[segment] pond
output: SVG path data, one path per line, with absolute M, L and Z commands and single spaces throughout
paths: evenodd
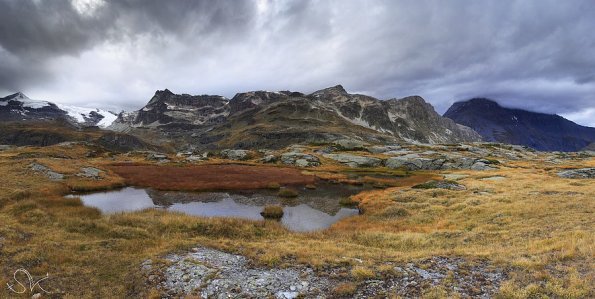
M 284 214 L 280 222 L 290 230 L 304 232 L 324 229 L 343 218 L 359 214 L 357 209 L 341 206 L 340 199 L 348 197 L 371 187 L 367 186 L 358 186 L 342 184 L 333 184 L 326 182 L 319 182 L 316 189 L 308 189 L 304 187 L 291 187 L 300 193 L 296 198 L 284 198 L 277 196 L 277 190 L 253 190 L 242 192 L 197 192 L 159 191 L 151 189 L 129 187 L 118 190 L 77 195 L 69 195 L 73 197 L 80 197 L 85 205 L 95 207 L 106 213 L 128 212 L 151 208 L 159 208 L 181 212 L 191 215 L 206 217 L 233 217 L 254 220 L 264 220 L 260 213 L 266 205 L 282 205 Z

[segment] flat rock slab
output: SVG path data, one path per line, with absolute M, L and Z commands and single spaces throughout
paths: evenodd
M 433 180 L 425 183 L 416 185 L 411 188 L 418 189 L 443 189 L 459 191 L 466 190 L 466 186 L 463 185 L 453 181 L 446 181 L 448 180 L 438 181 Z
M 81 172 L 77 174 L 77 176 L 91 178 L 96 179 L 100 178 L 100 175 L 103 171 L 99 169 L 92 167 L 84 167 L 80 169 Z
M 44 165 L 36 163 L 31 163 L 29 166 L 33 171 L 38 172 L 43 174 L 51 180 L 54 181 L 60 181 L 64 179 L 65 175 L 54 171 L 48 167 Z
M 450 180 L 454 181 L 463 179 L 469 177 L 469 175 L 463 174 L 443 174 L 444 179 L 446 180 Z
M 377 167 L 381 165 L 383 161 L 377 158 L 371 157 L 360 156 L 347 154 L 325 154 L 324 157 L 331 159 L 354 168 L 357 167 Z
M 491 176 L 493 177 L 487 177 L 479 179 L 482 181 L 499 181 L 504 180 L 507 178 L 503 176 Z
M 580 169 L 573 169 L 562 171 L 557 174 L 558 176 L 563 178 L 580 179 L 590 179 L 595 178 L 595 168 L 584 168 Z

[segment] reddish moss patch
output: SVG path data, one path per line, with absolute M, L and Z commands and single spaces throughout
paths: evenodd
M 232 165 L 204 165 L 180 167 L 172 166 L 140 165 L 113 165 L 108 167 L 124 179 L 128 185 L 143 187 L 148 187 L 160 190 L 183 190 L 190 191 L 223 190 L 256 189 L 267 188 L 273 183 L 285 185 L 292 185 L 313 184 L 316 180 L 315 176 L 301 174 L 299 169 L 264 166 Z

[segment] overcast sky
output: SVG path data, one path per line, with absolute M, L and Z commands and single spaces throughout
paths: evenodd
M 254 90 L 288 90 L 310 92 L 340 83 L 350 92 L 362 93 L 385 99 L 420 94 L 441 114 L 455 101 L 481 96 L 495 99 L 507 106 L 563 115 L 583 125 L 595 126 L 595 0 L 445 1 L 396 0 L 276 1 L 104 0 L 0 0 L 0 97 L 20 90 L 32 98 L 80 106 L 130 110 L 142 107 L 158 89 L 168 88 L 176 93 L 233 95 L 238 92 Z

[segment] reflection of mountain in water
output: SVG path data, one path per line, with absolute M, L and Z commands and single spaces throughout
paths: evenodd
M 288 229 L 296 231 L 310 231 L 328 228 L 331 225 L 342 218 L 358 214 L 358 209 L 340 208 L 339 203 L 340 194 L 352 193 L 358 188 L 346 188 L 349 190 L 338 190 L 334 184 L 332 188 L 304 191 L 298 198 L 290 199 L 282 199 L 277 197 L 274 191 L 266 190 L 262 192 L 247 194 L 230 194 L 223 192 L 201 193 L 175 192 L 166 192 L 142 189 L 126 188 L 117 191 L 99 192 L 79 196 L 85 205 L 99 208 L 104 213 L 128 212 L 150 208 L 165 208 L 169 210 L 182 212 L 191 215 L 205 217 L 232 217 L 255 220 L 264 220 L 260 214 L 264 206 L 271 204 L 279 204 L 283 205 L 284 214 L 281 221 Z
M 302 205 L 306 205 L 316 210 L 323 212 L 332 216 L 337 214 L 341 209 L 339 200 L 362 191 L 366 187 L 335 184 L 320 184 L 317 189 L 313 190 L 302 188 L 298 189 L 300 194 L 297 198 L 281 198 L 276 195 L 277 191 L 271 190 L 260 190 L 240 193 L 214 192 L 203 192 L 199 193 L 189 192 L 168 191 L 146 190 L 155 205 L 162 206 L 176 206 L 176 204 L 187 203 L 205 203 L 224 202 L 224 205 L 231 205 L 230 200 L 239 205 L 246 206 L 244 209 L 248 209 L 248 207 L 260 207 L 259 209 L 267 205 L 280 205 L 288 207 L 297 207 Z

